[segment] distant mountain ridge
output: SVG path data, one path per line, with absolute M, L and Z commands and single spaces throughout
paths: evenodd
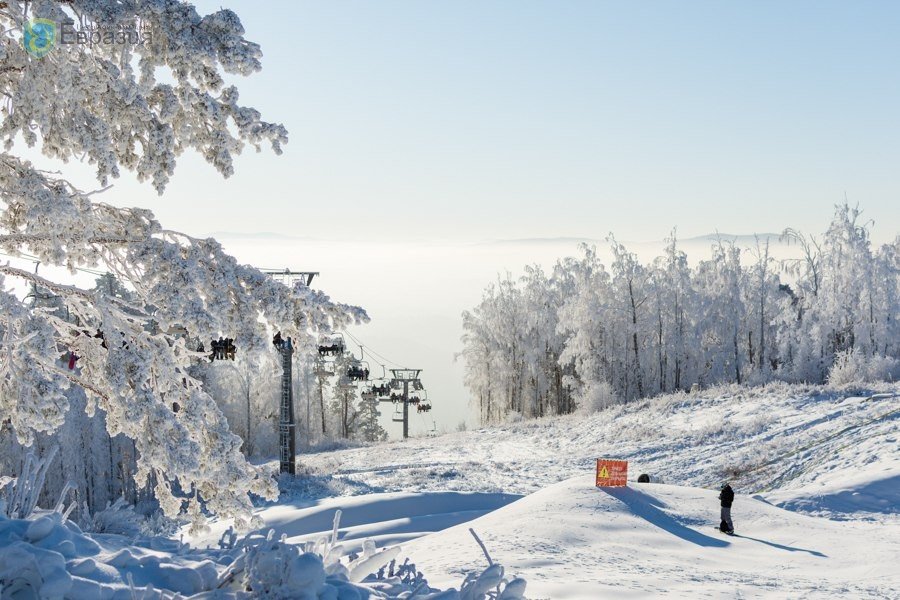
M 503 238 L 478 241 L 460 240 L 456 243 L 475 246 L 562 245 L 576 246 L 583 243 L 601 246 L 606 244 L 605 238 L 593 238 L 573 236 L 557 236 L 559 237 Z M 332 239 L 272 232 L 250 232 L 218 231 L 207 235 L 222 240 L 296 241 L 315 242 L 347 242 L 355 240 L 343 238 Z M 746 234 L 711 233 L 703 235 L 678 239 L 679 244 L 713 243 L 719 240 L 735 243 L 742 246 L 755 245 L 757 238 L 761 241 L 779 242 L 780 234 L 772 233 Z M 621 240 L 625 246 L 658 246 L 664 244 L 664 239 L 636 241 Z M 445 243 L 454 244 L 453 240 L 441 240 Z M 415 243 L 416 239 L 407 241 Z
M 303 240 L 307 241 L 316 239 L 308 236 L 284 234 L 272 232 L 243 232 L 217 231 L 208 234 L 208 236 L 217 239 L 252 239 Z
M 778 242 L 781 234 L 773 233 L 743 234 L 711 233 L 698 236 L 677 239 L 679 243 L 715 242 L 719 240 L 741 244 L 755 244 L 756 240 Z M 546 238 L 519 238 L 486 240 L 478 245 L 517 245 L 540 244 L 578 244 L 582 243 L 595 244 L 603 244 L 607 241 L 603 238 L 569 237 L 550 237 Z M 657 245 L 665 242 L 661 240 L 630 241 L 620 240 L 625 246 L 638 245 Z

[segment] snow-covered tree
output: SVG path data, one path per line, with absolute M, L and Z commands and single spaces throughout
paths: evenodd
M 581 257 L 560 259 L 549 278 L 537 267 L 529 267 L 518 283 L 509 276 L 488 287 L 479 305 L 463 314 L 465 382 L 478 404 L 482 421 L 502 420 L 510 411 L 526 416 L 542 415 L 546 406 L 566 413 L 560 398 L 570 398 L 582 411 L 661 392 L 724 383 L 762 383 L 776 379 L 816 382 L 843 382 L 896 377 L 900 372 L 900 239 L 873 251 L 869 238 L 869 223 L 862 223 L 860 210 L 837 205 L 832 223 L 821 240 L 788 228 L 781 238 L 801 248 L 800 258 L 782 262 L 782 281 L 766 240 L 758 239 L 752 248 L 742 248 L 722 238 L 715 242 L 710 258 L 690 267 L 673 234 L 667 241 L 663 255 L 645 265 L 611 236 L 612 263 L 607 271 L 593 247 L 581 246 Z M 553 374 L 561 377 L 566 394 L 554 393 Z
M 357 419 L 357 425 L 354 432 L 354 437 L 362 441 L 371 442 L 383 441 L 387 439 L 387 431 L 381 426 L 380 421 L 381 413 L 379 409 L 379 402 L 374 394 L 369 394 L 361 398 L 358 406 Z
M 260 69 L 260 47 L 244 39 L 240 19 L 229 9 L 201 17 L 192 5 L 178 0 L 37 2 L 6 4 L 0 15 L 4 32 L 0 49 L 0 88 L 5 96 L 0 133 L 6 148 L 0 155 L 0 250 L 8 254 L 31 253 L 48 266 L 105 268 L 132 292 L 133 299 L 104 295 L 9 265 L 0 265 L 0 412 L 23 445 L 32 443 L 37 433 L 59 430 L 70 412 L 69 387 L 84 389 L 88 415 L 101 408 L 110 435 L 124 434 L 135 441 L 138 485 L 154 481 L 154 491 L 167 515 L 185 510 L 197 517 L 202 507 L 225 516 L 246 516 L 250 510 L 249 491 L 271 497 L 276 491 L 267 474 L 249 465 L 240 452 L 241 440 L 231 432 L 215 402 L 189 370 L 195 361 L 207 359 L 169 331 L 179 326 L 200 339 L 222 335 L 234 338 L 244 351 L 264 346 L 275 328 L 303 345 L 322 332 L 367 318 L 361 309 L 335 304 L 323 294 L 301 286 L 290 289 L 225 254 L 219 244 L 164 229 L 149 210 L 108 205 L 13 153 L 17 143 L 25 143 L 53 160 L 77 158 L 94 166 L 99 184 L 106 187 L 124 168 L 162 193 L 182 152 L 193 149 L 225 176 L 232 174 L 234 156 L 247 145 L 258 148 L 266 142 L 278 153 L 287 136 L 282 126 L 264 121 L 256 110 L 240 105 L 237 89 L 225 83 L 224 74 L 247 75 Z M 27 53 L 21 43 L 23 26 L 34 17 L 75 24 L 94 23 L 109 29 L 143 28 L 153 32 L 144 44 L 60 44 L 41 59 Z M 31 307 L 6 288 L 16 279 L 52 293 L 67 310 L 68 318 Z M 64 369 L 55 358 L 67 350 L 80 357 L 77 370 Z
M 565 335 L 565 344 L 559 360 L 561 365 L 571 365 L 571 372 L 565 377 L 566 385 L 571 391 L 577 404 L 594 406 L 598 404 L 597 400 L 606 396 L 613 377 L 613 358 L 610 354 L 608 340 L 613 328 L 609 321 L 606 301 L 610 286 L 610 275 L 599 259 L 593 246 L 581 245 L 582 256 L 578 259 L 565 259 L 557 264 L 557 270 L 567 270 L 571 279 L 571 291 L 566 294 L 559 307 L 559 331 Z
M 275 456 L 279 451 L 278 425 L 280 414 L 281 365 L 279 355 L 269 347 L 256 352 L 242 351 L 232 360 L 203 362 L 196 370 L 199 378 L 216 401 L 229 423 L 231 431 L 239 435 L 243 441 L 242 452 L 247 456 Z

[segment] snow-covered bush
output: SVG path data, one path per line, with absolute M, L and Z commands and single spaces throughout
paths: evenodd
M 85 530 L 95 533 L 108 533 L 134 537 L 142 533 L 145 529 L 145 518 L 135 512 L 133 505 L 127 504 L 124 498 L 119 498 L 114 503 L 108 504 L 106 508 L 92 514 L 86 506 L 83 509 L 83 526 Z
M 523 600 L 526 583 L 521 578 L 505 579 L 502 566 L 493 562 L 479 538 L 472 532 L 485 554 L 489 566 L 482 573 L 468 573 L 459 590 L 441 591 L 430 587 L 422 574 L 408 561 L 398 566 L 394 562 L 401 549 L 397 546 L 378 552 L 372 540 L 364 540 L 362 555 L 351 555 L 349 562 L 341 561 L 342 551 L 337 536 L 341 512 L 335 514 L 332 533 L 329 537 L 309 542 L 301 546 L 287 543 L 285 537 L 275 541 L 272 530 L 264 537 L 253 533 L 238 541 L 230 529 L 219 544 L 237 556 L 220 577 L 216 590 L 227 590 L 254 598 L 317 600 L 383 598 L 387 599 L 420 596 L 427 598 L 449 600 Z
M 46 480 L 47 472 L 56 455 L 58 448 L 53 447 L 47 456 L 39 458 L 32 452 L 27 454 L 20 475 L 16 477 L 5 477 L 0 480 L 0 516 L 22 519 L 30 517 L 37 509 L 39 499 Z M 56 508 L 60 512 L 65 510 L 66 495 L 72 490 L 71 484 L 67 483 L 62 486 Z M 72 509 L 72 504 L 66 513 Z
M 590 415 L 600 410 L 608 408 L 620 402 L 620 401 L 611 385 L 604 381 L 593 381 L 584 385 L 576 399 L 576 413 L 583 415 Z
M 833 364 L 829 370 L 827 378 L 829 385 L 836 386 L 857 385 L 879 381 L 894 381 L 900 378 L 900 361 L 892 357 L 877 355 L 870 355 L 851 349 L 837 353 Z

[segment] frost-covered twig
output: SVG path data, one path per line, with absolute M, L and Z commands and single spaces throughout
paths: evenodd
M 484 544 L 472 528 L 469 528 L 469 531 L 472 535 L 478 544 L 481 548 L 488 562 L 489 566 L 493 566 L 493 562 Z
M 22 472 L 16 481 L 13 500 L 9 506 L 9 517 L 25 519 L 33 513 L 45 481 L 47 471 L 58 450 L 58 446 L 52 446 L 49 451 L 48 455 L 39 460 L 33 452 L 28 453 Z
M 338 532 L 340 521 L 343 512 L 339 509 L 334 512 L 333 525 L 331 539 L 331 545 L 332 547 L 337 544 Z

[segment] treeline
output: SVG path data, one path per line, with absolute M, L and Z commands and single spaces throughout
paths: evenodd
M 719 241 L 712 246 L 712 256 L 692 268 L 673 234 L 661 255 L 646 265 L 611 236 L 612 263 L 607 267 L 600 261 L 595 248 L 583 244 L 580 257 L 560 259 L 549 274 L 534 265 L 517 281 L 508 277 L 488 286 L 479 305 L 463 313 L 465 381 L 484 423 L 500 420 L 512 412 L 528 417 L 595 409 L 615 402 L 724 383 L 763 383 L 774 380 L 839 383 L 897 377 L 900 354 L 900 238 L 875 250 L 859 209 L 838 205 L 832 223 L 821 238 L 786 229 L 781 240 L 797 246 L 799 258 L 777 261 L 770 254 L 768 240 L 760 240 L 744 252 L 732 242 Z

